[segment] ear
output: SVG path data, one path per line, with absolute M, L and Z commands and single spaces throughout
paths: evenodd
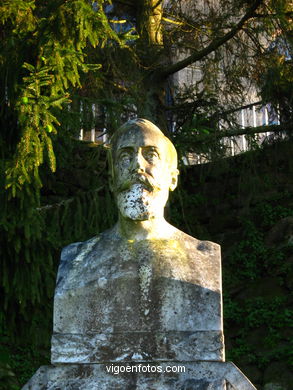
M 171 174 L 171 185 L 170 183 L 169 189 L 170 191 L 174 191 L 177 186 L 178 180 L 179 170 L 178 169 L 174 170 Z

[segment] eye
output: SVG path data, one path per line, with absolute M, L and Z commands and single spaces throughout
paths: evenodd
M 131 153 L 128 151 L 122 151 L 119 155 L 119 161 L 122 165 L 126 165 L 130 164 L 131 160 Z
M 155 150 L 147 150 L 145 151 L 144 151 L 143 155 L 145 159 L 149 162 L 154 162 L 158 160 L 159 159 L 159 155 L 157 151 Z

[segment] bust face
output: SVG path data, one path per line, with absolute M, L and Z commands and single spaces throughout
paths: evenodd
M 148 220 L 154 218 L 163 216 L 164 208 L 168 198 L 169 191 L 176 188 L 178 171 L 174 165 L 172 158 L 171 147 L 170 143 L 159 130 L 155 130 L 151 127 L 135 127 L 126 130 L 117 140 L 115 149 L 113 151 L 113 163 L 112 184 L 120 214 L 122 217 L 134 220 Z

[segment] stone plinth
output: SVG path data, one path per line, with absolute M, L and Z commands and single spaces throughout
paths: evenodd
M 154 331 L 153 333 L 147 332 L 131 332 L 91 334 L 54 334 L 52 338 L 52 362 L 57 363 L 69 363 L 73 362 L 84 363 L 88 363 L 108 361 L 132 361 L 133 357 L 138 361 L 144 362 L 152 359 L 152 361 L 179 361 L 202 360 L 222 360 L 223 335 L 219 332 L 164 332 L 160 333 Z
M 48 390 L 147 390 L 255 390 L 255 388 L 243 374 L 232 363 L 216 362 L 190 362 L 186 363 L 160 363 L 162 371 L 176 369 L 180 366 L 185 368 L 185 372 L 178 373 L 172 372 L 160 372 L 154 373 L 138 372 L 139 366 L 138 364 L 131 363 L 127 366 L 137 372 L 128 372 L 117 374 L 107 372 L 107 367 L 111 368 L 111 364 L 71 364 L 67 365 L 63 364 L 55 366 L 42 366 L 31 379 L 23 388 L 23 390 L 33 390 L 37 389 Z M 154 362 L 148 363 L 154 368 Z M 143 365 L 147 368 L 147 362 Z

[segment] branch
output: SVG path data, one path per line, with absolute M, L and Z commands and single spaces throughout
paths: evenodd
M 229 130 L 223 131 L 223 134 L 219 134 L 220 138 L 225 137 L 231 137 L 243 135 L 250 135 L 263 133 L 270 132 L 276 133 L 284 131 L 289 129 L 289 127 L 288 126 L 280 125 L 265 125 L 263 126 L 253 127 L 249 127 L 238 129 Z
M 231 114 L 235 112 L 239 111 L 243 109 L 251 108 L 254 106 L 260 106 L 266 104 L 262 101 L 255 101 L 257 102 L 250 103 L 245 105 L 239 106 L 236 108 L 235 108 L 228 110 L 215 113 L 212 117 L 218 117 L 220 118 L 225 116 L 226 115 Z
M 177 25 L 184 25 L 184 23 L 182 22 L 180 22 L 170 19 L 166 17 L 162 17 L 162 20 L 169 23 Z
M 252 6 L 241 19 L 230 31 L 220 38 L 213 41 L 206 47 L 204 49 L 195 52 L 188 57 L 176 63 L 166 67 L 158 72 L 159 77 L 165 78 L 181 70 L 197 61 L 202 60 L 206 56 L 213 52 L 217 49 L 235 36 L 242 28 L 246 21 L 253 17 L 257 8 L 262 4 L 262 0 L 256 0 Z
M 199 135 L 195 136 L 196 143 L 200 144 L 202 143 L 206 143 L 227 137 L 234 137 L 244 135 L 251 135 L 269 132 L 275 133 L 279 133 L 288 130 L 292 129 L 292 126 L 276 125 L 266 125 L 268 126 L 248 127 L 239 129 L 227 130 L 222 130 L 216 133 L 212 133 L 208 135 Z
M 77 199 L 81 195 L 92 193 L 97 193 L 103 189 L 104 188 L 103 186 L 96 189 L 87 191 L 80 192 L 78 196 L 75 196 L 61 201 L 57 203 L 46 205 L 36 208 L 36 210 L 42 212 L 42 211 L 46 211 L 51 209 L 55 209 L 65 205 L 71 203 Z
M 258 13 L 255 12 L 252 16 L 254 18 L 268 18 L 273 17 L 273 18 L 281 16 L 279 14 L 275 13 L 262 14 Z M 292 17 L 293 15 L 293 11 L 290 11 L 282 13 L 282 16 L 288 17 Z
M 153 5 L 151 9 L 153 10 L 157 8 L 163 1 L 164 0 L 158 0 L 156 4 L 154 6 Z
M 190 102 L 186 102 L 180 103 L 173 105 L 167 105 L 163 103 L 161 103 L 162 107 L 166 110 L 174 112 L 182 110 L 190 111 L 192 108 L 205 107 L 214 106 L 215 103 L 204 99 L 198 98 L 194 101 Z

